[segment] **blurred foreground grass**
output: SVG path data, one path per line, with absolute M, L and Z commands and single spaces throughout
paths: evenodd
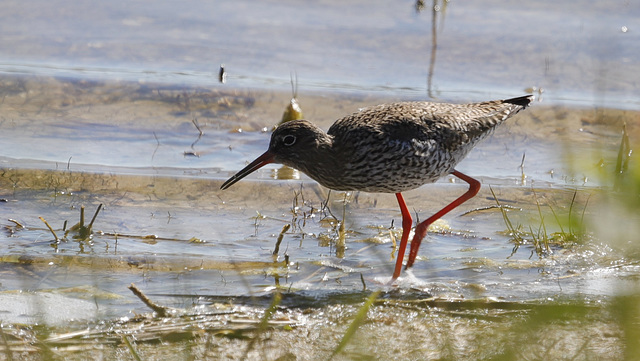
M 269 298 L 260 299 L 265 308 L 216 304 L 170 317 L 155 317 L 149 314 L 86 325 L 70 325 L 66 327 L 49 327 L 37 325 L 2 325 L 2 358 L 26 360 L 55 359 L 63 360 L 106 359 L 182 360 L 205 359 L 295 360 L 360 360 L 365 359 L 444 360 L 636 360 L 640 355 L 637 339 L 639 335 L 640 299 L 639 295 L 618 296 L 606 301 L 572 300 L 543 300 L 514 303 L 490 300 L 400 299 L 392 293 L 362 293 L 345 295 L 325 306 L 300 307 L 277 305 L 281 296 L 284 303 L 297 303 L 296 295 L 277 294 L 268 308 Z M 373 305 L 367 302 L 367 317 L 362 318 L 360 306 L 370 296 L 379 296 Z

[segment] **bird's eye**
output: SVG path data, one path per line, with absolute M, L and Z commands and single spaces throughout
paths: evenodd
M 292 135 L 285 135 L 282 139 L 282 143 L 286 146 L 292 146 L 296 141 L 296 137 Z

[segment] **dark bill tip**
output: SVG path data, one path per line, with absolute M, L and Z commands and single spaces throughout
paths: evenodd
M 233 176 L 223 183 L 220 189 L 224 190 L 228 188 L 246 176 L 258 169 L 274 161 L 274 155 L 268 151 L 267 151 L 252 162 Z

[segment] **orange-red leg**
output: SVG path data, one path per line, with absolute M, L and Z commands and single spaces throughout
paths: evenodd
M 428 227 L 437 220 L 477 194 L 481 187 L 480 182 L 460 172 L 455 170 L 451 173 L 469 184 L 469 190 L 435 214 L 416 226 L 414 236 L 411 245 L 409 257 L 405 269 L 407 269 L 414 264 L 422 239 L 426 236 Z M 406 249 L 408 238 L 412 223 L 412 219 L 403 197 L 400 192 L 396 194 L 403 218 L 403 231 L 399 250 L 397 260 L 392 279 L 397 279 L 401 272 L 403 259 Z
M 405 269 L 407 269 L 413 265 L 419 249 L 422 239 L 426 236 L 429 225 L 463 203 L 476 195 L 480 189 L 481 185 L 479 181 L 455 170 L 451 173 L 457 177 L 468 183 L 469 187 L 468 191 L 435 214 L 426 220 L 417 225 L 411 245 L 409 257 Z
M 396 193 L 396 195 L 400 208 L 402 216 L 402 230 L 403 228 L 401 239 L 400 246 L 398 251 L 397 260 L 393 275 L 392 280 L 394 280 L 398 278 L 402 270 L 402 265 L 408 241 L 409 234 L 411 230 L 412 224 L 412 218 L 401 193 Z

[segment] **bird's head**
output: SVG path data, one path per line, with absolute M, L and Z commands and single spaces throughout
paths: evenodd
M 331 138 L 323 131 L 319 128 L 306 120 L 294 120 L 283 124 L 277 127 L 272 134 L 268 150 L 224 183 L 220 189 L 226 189 L 249 174 L 270 163 L 280 163 L 300 170 L 306 172 L 312 164 L 321 161 L 322 152 L 316 151 L 323 146 L 330 146 L 331 142 Z

